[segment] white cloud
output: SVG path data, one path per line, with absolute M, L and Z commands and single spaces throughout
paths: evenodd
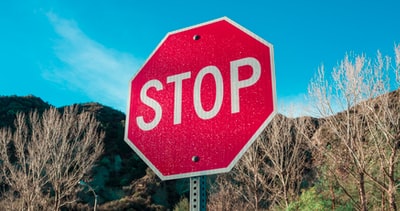
M 76 89 L 86 94 L 92 100 L 113 107 L 125 112 L 126 103 L 128 92 L 128 84 L 130 79 L 139 66 L 139 62 L 131 55 L 113 50 L 106 47 L 88 37 L 84 32 L 82 32 L 74 21 L 64 19 L 59 17 L 53 13 L 48 13 L 47 16 L 55 31 L 61 38 L 55 42 L 54 50 L 57 57 L 65 66 L 57 69 L 48 70 L 43 74 L 46 78 L 55 82 L 64 84 L 73 89 Z
M 333 115 L 346 109 L 342 106 L 339 106 L 343 103 L 337 101 L 334 99 L 330 99 L 330 104 L 332 110 L 327 113 L 321 113 L 318 109 L 322 107 L 321 102 L 317 102 L 317 99 L 311 97 L 304 93 L 300 93 L 295 95 L 280 97 L 278 95 L 278 112 L 286 116 L 291 117 L 297 117 L 308 116 L 320 118 L 326 115 Z
M 315 112 L 313 112 L 314 107 L 310 104 L 313 104 L 307 99 L 306 94 L 302 93 L 299 94 L 290 96 L 286 96 L 282 97 L 278 96 L 278 112 L 286 116 L 291 117 L 311 116 L 315 116 L 318 114 Z

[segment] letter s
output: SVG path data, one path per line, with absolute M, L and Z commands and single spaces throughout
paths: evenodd
M 155 100 L 147 96 L 147 90 L 153 87 L 158 91 L 163 89 L 163 87 L 160 81 L 154 79 L 149 81 L 144 84 L 141 90 L 140 94 L 140 98 L 143 103 L 153 109 L 155 113 L 154 119 L 148 123 L 144 121 L 144 117 L 142 116 L 137 117 L 136 120 L 137 124 L 141 130 L 146 131 L 154 129 L 159 123 L 161 119 L 162 115 L 162 108 L 160 104 Z

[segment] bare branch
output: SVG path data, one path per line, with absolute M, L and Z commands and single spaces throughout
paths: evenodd
M 5 194 L 13 204 L 8 205 L 23 210 L 28 210 L 49 209 L 58 210 L 64 205 L 74 201 L 75 194 L 77 190 L 76 186 L 78 181 L 88 174 L 94 163 L 102 152 L 104 133 L 100 131 L 99 124 L 95 119 L 93 115 L 88 113 L 78 113 L 78 108 L 74 106 L 64 108 L 62 115 L 55 107 L 45 111 L 41 116 L 36 112 L 32 112 L 27 116 L 21 113 L 17 115 L 15 123 L 15 131 L 13 132 L 9 129 L 1 129 L 0 134 L 1 142 L 0 159 L 4 161 L 1 166 L 3 176 L 11 194 Z

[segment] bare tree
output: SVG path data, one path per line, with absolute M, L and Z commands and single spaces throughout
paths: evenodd
M 211 204 L 219 206 L 208 207 L 211 209 L 224 210 L 261 210 L 266 209 L 272 206 L 277 206 L 283 208 L 287 208 L 291 202 L 297 198 L 306 167 L 307 153 L 307 139 L 302 136 L 308 134 L 305 130 L 309 129 L 309 122 L 305 119 L 289 119 L 281 115 L 277 115 L 267 127 L 260 137 L 244 155 L 229 174 L 217 176 L 216 187 L 217 191 L 212 192 L 210 199 Z
M 27 116 L 22 113 L 17 114 L 15 122 L 15 130 L 9 128 L 0 130 L 0 158 L 2 162 L 0 164 L 3 182 L 5 185 L 5 190 L 1 200 L 8 202 L 3 204 L 4 208 L 8 208 L 14 210 L 29 210 L 50 209 L 57 210 L 69 203 L 74 202 L 77 189 L 77 184 L 90 170 L 94 163 L 101 154 L 103 149 L 103 144 L 104 132 L 100 131 L 99 124 L 95 119 L 93 115 L 88 113 L 79 113 L 77 106 L 71 106 L 64 109 L 62 114 L 55 108 L 51 108 L 47 110 L 40 116 L 38 112 L 32 112 Z
M 364 211 L 368 209 L 368 195 L 366 189 L 366 179 L 370 176 L 369 172 L 375 167 L 373 161 L 377 152 L 372 146 L 373 141 L 369 141 L 371 130 L 371 124 L 376 126 L 381 114 L 371 114 L 371 99 L 380 96 L 388 92 L 389 80 L 389 67 L 390 61 L 389 57 L 383 58 L 379 52 L 375 60 L 366 59 L 365 55 L 351 57 L 347 55 L 337 68 L 332 72 L 332 81 L 325 77 L 325 73 L 323 67 L 320 68 L 318 74 L 311 82 L 309 88 L 309 95 L 314 101 L 315 108 L 319 116 L 324 117 L 324 122 L 325 134 L 319 134 L 318 139 L 325 139 L 319 149 L 329 163 L 329 172 L 333 176 L 335 181 L 349 197 L 357 208 Z M 349 186 L 342 183 L 350 180 L 357 184 L 358 194 L 358 200 L 354 198 Z M 342 179 L 346 176 L 346 181 Z M 376 118 L 371 122 L 372 118 Z M 337 114 L 338 111 L 343 111 Z
M 288 208 L 290 203 L 297 199 L 300 192 L 301 184 L 304 178 L 305 170 L 310 167 L 307 162 L 309 152 L 309 148 L 307 140 L 309 136 L 315 128 L 311 118 L 304 118 L 290 119 L 280 115 L 278 115 L 271 123 L 260 138 L 263 143 L 263 151 L 267 157 L 265 161 L 268 165 L 268 167 L 265 171 L 274 181 L 270 187 L 271 195 L 274 203 L 278 204 L 279 207 L 284 208 Z
M 212 182 L 213 185 L 210 187 L 208 196 L 207 205 L 207 210 L 229 211 L 234 210 L 246 210 L 247 204 L 243 199 L 240 192 L 241 183 L 238 184 L 232 173 L 223 174 L 217 175 L 215 181 Z
M 397 210 L 396 197 L 399 186 L 398 182 L 400 178 L 396 172 L 400 163 L 399 151 L 400 147 L 400 117 L 399 113 L 400 109 L 400 101 L 399 92 L 384 95 L 373 101 L 377 104 L 373 107 L 371 107 L 368 123 L 374 158 L 376 165 L 379 169 L 378 173 L 374 171 L 366 171 L 366 175 L 375 183 L 377 187 L 385 193 L 390 210 Z M 382 209 L 385 209 L 385 205 L 382 203 Z M 385 198 L 382 198 L 382 202 L 385 202 Z M 397 103 L 392 102 L 397 100 Z
M 254 210 L 265 209 L 269 203 L 271 184 L 273 178 L 269 177 L 272 176 L 267 172 L 269 167 L 266 161 L 266 154 L 264 150 L 267 143 L 264 142 L 259 138 L 253 145 L 245 154 L 232 171 L 232 175 L 233 174 L 236 181 L 240 181 L 240 185 L 237 186 L 237 192 L 244 202 L 244 206 L 245 210 Z
M 400 144 L 400 91 L 385 94 L 369 102 L 367 109 L 368 115 L 368 126 L 370 137 L 373 147 L 373 153 L 378 164 L 381 175 L 367 170 L 366 174 L 377 186 L 380 189 L 387 195 L 387 199 L 390 210 L 397 210 L 396 197 L 399 186 L 398 182 L 400 179 L 396 172 L 400 164 L 400 158 L 399 154 Z M 395 47 L 396 62 L 393 68 L 395 71 L 397 87 L 400 87 L 400 80 L 399 76 L 400 70 L 400 45 Z M 389 91 L 390 84 L 386 84 L 385 88 L 388 93 Z M 382 203 L 382 209 L 385 209 L 384 203 Z M 390 61 L 387 57 L 385 61 Z M 382 202 L 386 201 L 383 197 Z M 391 63 L 387 62 L 387 66 Z
M 271 178 L 269 178 L 269 174 L 265 172 L 268 167 L 265 161 L 265 154 L 263 151 L 263 142 L 258 139 L 248 150 L 239 161 L 230 173 L 217 176 L 215 183 L 212 187 L 209 199 L 208 209 L 213 210 L 256 210 L 265 209 L 268 205 L 269 194 Z

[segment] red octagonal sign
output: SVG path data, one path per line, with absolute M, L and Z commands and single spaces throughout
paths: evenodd
M 227 172 L 231 170 L 234 165 L 255 140 L 275 114 L 276 108 L 275 104 L 276 100 L 273 55 L 273 49 L 272 45 L 227 18 L 221 18 L 216 20 L 170 33 L 166 36 L 130 82 L 130 87 L 125 136 L 125 140 L 134 150 L 152 169 L 161 179 L 165 180 Z

